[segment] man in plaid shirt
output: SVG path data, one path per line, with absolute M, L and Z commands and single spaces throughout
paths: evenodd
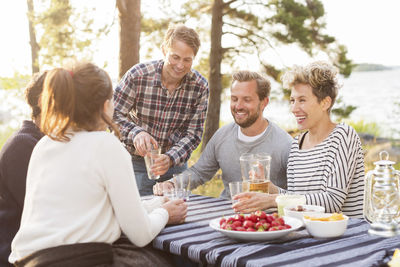
M 156 148 L 160 147 L 162 155 L 158 158 L 152 170 L 155 175 L 162 175 L 158 181 L 164 181 L 170 178 L 175 173 L 179 173 L 187 169 L 187 162 L 192 152 L 199 144 L 201 140 L 207 109 L 209 90 L 207 80 L 199 73 L 191 68 L 200 45 L 198 34 L 194 30 L 183 25 L 178 25 L 169 28 L 164 38 L 162 49 L 164 59 L 135 65 L 125 74 L 116 88 L 114 95 L 114 103 L 115 107 L 114 120 L 119 125 L 121 133 L 121 140 L 131 154 L 136 179 L 140 194 L 145 195 L 152 194 L 152 188 L 156 181 L 148 179 L 143 156 L 153 147 Z

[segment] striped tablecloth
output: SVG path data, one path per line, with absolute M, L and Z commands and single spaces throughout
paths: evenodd
M 167 227 L 157 236 L 153 242 L 154 247 L 183 257 L 204 266 L 311 266 L 329 265 L 334 266 L 377 266 L 389 260 L 393 254 L 395 248 L 400 248 L 400 236 L 389 238 L 368 235 L 369 224 L 359 219 L 350 219 L 345 234 L 339 238 L 318 240 L 311 237 L 303 227 L 283 240 L 264 242 L 239 242 L 229 238 L 209 227 L 209 221 L 215 218 L 232 215 L 231 202 L 223 199 L 200 196 L 192 196 L 188 202 L 189 208 L 186 223 Z

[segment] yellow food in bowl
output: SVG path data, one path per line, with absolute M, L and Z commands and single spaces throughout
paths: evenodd
M 391 267 L 399 267 L 400 265 L 400 249 L 396 249 L 392 258 L 390 262 L 388 262 L 388 265 Z
M 331 216 L 327 217 L 320 217 L 304 216 L 304 218 L 309 220 L 316 221 L 337 221 L 344 220 L 343 214 L 339 213 L 333 213 Z

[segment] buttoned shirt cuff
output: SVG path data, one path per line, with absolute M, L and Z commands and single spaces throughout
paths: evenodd
M 141 129 L 143 128 L 136 126 L 138 127 L 136 127 L 129 132 L 127 139 L 128 139 L 126 143 L 128 144 L 132 144 L 132 146 L 134 146 L 133 143 L 134 138 L 139 134 L 139 133 L 144 131 L 144 129 Z
M 170 150 L 165 153 L 165 154 L 170 157 L 171 163 L 172 161 L 172 166 L 176 166 L 180 164 L 181 159 L 179 158 L 179 154 L 172 150 Z

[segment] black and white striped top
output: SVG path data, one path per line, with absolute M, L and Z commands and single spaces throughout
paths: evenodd
M 293 142 L 288 160 L 287 179 L 288 191 L 297 194 L 304 194 L 306 197 L 306 204 L 325 206 L 326 212 L 337 212 L 341 211 L 348 216 L 353 217 L 362 218 L 363 212 L 364 176 L 364 157 L 360 139 L 355 130 L 351 127 L 345 124 L 338 124 L 327 138 L 321 143 L 310 149 L 299 149 L 299 141 L 303 135 L 296 137 Z

